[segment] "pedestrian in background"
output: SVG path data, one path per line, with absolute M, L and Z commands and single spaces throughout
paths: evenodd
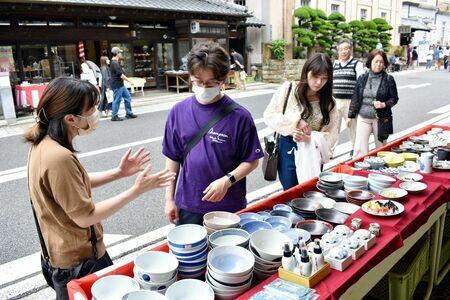
M 413 47 L 411 54 L 411 57 L 412 63 L 411 63 L 413 71 L 415 69 L 418 63 L 418 58 L 417 47 L 415 47 L 417 46 Z
M 303 67 L 299 81 L 286 82 L 276 91 L 263 115 L 265 124 L 279 134 L 279 147 L 278 174 L 284 191 L 298 184 L 295 160 L 293 148 L 297 150 L 297 142 L 309 142 L 313 131 L 322 133 L 327 143 L 328 149 L 328 158 L 331 157 L 333 149 L 339 137 L 338 124 L 340 120 L 338 110 L 335 101 L 332 96 L 333 68 L 330 58 L 324 54 L 316 54 L 308 59 Z M 285 112 L 282 111 L 286 102 Z
M 448 47 L 444 47 L 443 52 L 443 56 L 444 70 L 447 70 L 448 65 L 448 61 L 450 53 L 449 47 L 447 46 Z
M 433 55 L 434 51 L 430 48 L 426 57 L 426 69 L 431 69 L 431 68 L 433 64 Z
M 363 63 L 352 57 L 352 49 L 353 45 L 351 41 L 347 39 L 343 39 L 338 43 L 337 50 L 338 58 L 333 65 L 333 94 L 337 107 L 339 113 L 338 132 L 341 133 L 341 120 L 344 120 L 346 125 L 348 118 L 348 111 L 351 100 L 357 80 L 364 72 L 364 68 Z M 353 120 L 350 127 L 348 127 L 348 133 L 352 148 L 351 147 L 351 156 L 353 153 L 355 138 L 355 128 L 356 130 L 355 120 Z M 336 142 L 337 145 L 338 140 Z
M 94 71 L 87 62 L 87 61 L 84 56 L 81 59 L 81 70 L 80 79 L 84 81 L 86 81 L 97 87 L 98 90 L 100 90 L 100 84 L 97 80 L 96 75 L 95 77 Z
M 242 55 L 234 50 L 235 49 L 231 49 L 230 54 L 231 54 L 231 58 L 232 68 L 234 71 L 234 78 L 237 88 L 240 89 L 246 90 L 246 74 L 244 64 L 244 60 Z
M 357 118 L 356 127 L 356 135 L 354 157 L 359 157 L 369 152 L 369 138 L 372 133 L 374 135 L 375 143 L 377 148 L 384 145 L 389 135 L 393 133 L 392 108 L 398 101 L 397 87 L 394 78 L 386 73 L 386 69 L 389 65 L 385 51 L 376 49 L 369 53 L 365 67 L 369 68 L 369 72 L 363 75 L 359 78 L 352 98 L 348 115 L 349 119 L 353 119 Z
M 178 103 L 171 109 L 166 124 L 163 145 L 163 153 L 166 157 L 166 167 L 178 175 L 178 181 L 170 185 L 166 190 L 166 197 L 165 213 L 169 221 L 178 225 L 191 223 L 202 225 L 204 214 L 211 211 L 223 211 L 236 212 L 246 207 L 246 176 L 258 166 L 258 160 L 264 156 L 259 140 L 256 128 L 251 115 L 246 109 L 239 105 L 221 91 L 230 69 L 230 58 L 228 54 L 218 43 L 197 43 L 189 53 L 187 65 L 193 88 L 194 94 L 183 101 Z
M 110 82 L 111 76 L 111 72 L 109 68 L 110 61 L 108 57 L 106 56 L 101 56 L 100 61 L 101 68 L 100 66 L 100 68 L 102 76 L 102 86 L 100 98 L 100 102 L 98 108 L 98 109 L 102 114 L 105 117 L 109 116 L 108 115 L 108 111 L 111 110 L 112 104 L 113 103 L 109 103 L 108 98 L 108 94 L 112 92 L 111 89 Z
M 132 112 L 131 103 L 131 96 L 128 90 L 124 85 L 124 80 L 128 81 L 132 85 L 134 84 L 123 73 L 122 67 L 120 66 L 119 62 L 122 58 L 123 51 L 118 47 L 113 47 L 111 51 L 112 55 L 113 55 L 110 68 L 111 72 L 111 77 L 110 84 L 113 91 L 113 95 L 114 99 L 112 105 L 112 116 L 111 121 L 123 121 L 123 118 L 118 116 L 118 112 L 123 98 L 125 106 L 126 114 L 126 119 L 134 118 L 138 117 Z
M 98 125 L 99 115 L 97 108 L 99 92 L 92 84 L 73 78 L 59 77 L 48 84 L 39 102 L 37 109 L 36 125 L 25 133 L 25 140 L 31 144 L 28 161 L 28 187 L 42 251 L 41 256 L 42 271 L 48 285 L 55 290 L 57 300 L 69 299 L 66 285 L 70 280 L 83 277 L 111 265 L 111 259 L 106 251 L 103 236 L 103 228 L 100 222 L 114 214 L 131 201 L 149 190 L 165 186 L 175 179 L 175 174 L 166 170 L 150 175 L 151 165 L 144 166 L 150 159 L 150 153 L 141 148 L 132 156 L 130 148 L 125 154 L 117 167 L 108 171 L 93 173 L 87 173 L 77 156 L 73 144 L 74 138 L 94 132 Z M 127 190 L 109 199 L 97 203 L 93 202 L 91 189 L 139 173 L 133 185 Z
M 442 48 L 439 46 L 435 51 L 435 70 L 440 70 L 440 68 L 442 64 Z
M 406 51 L 406 63 L 408 67 L 408 70 L 411 66 L 412 60 L 412 48 L 410 44 L 408 44 Z

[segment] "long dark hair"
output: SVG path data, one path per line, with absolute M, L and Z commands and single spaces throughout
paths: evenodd
M 68 133 L 68 129 L 64 121 L 64 117 L 69 114 L 79 115 L 97 105 L 99 94 L 97 89 L 93 85 L 86 81 L 82 81 L 78 79 L 66 77 L 60 77 L 51 81 L 46 88 L 42 96 L 36 109 L 36 124 L 25 133 L 25 141 L 35 145 L 39 144 L 46 135 L 47 135 L 64 147 L 73 152 L 75 152 Z
M 304 109 L 301 115 L 301 119 L 305 120 L 311 116 L 312 112 L 312 107 L 307 98 L 308 85 L 307 78 L 307 74 L 311 71 L 314 76 L 326 75 L 328 79 L 326 83 L 319 92 L 320 108 L 322 115 L 322 126 L 330 123 L 330 112 L 336 105 L 332 95 L 333 70 L 331 61 L 328 55 L 318 53 L 314 55 L 309 59 L 308 59 L 303 67 L 299 83 L 296 88 L 295 95 L 299 105 L 303 107 Z

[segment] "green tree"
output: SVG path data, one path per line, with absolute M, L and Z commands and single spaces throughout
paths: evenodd
M 272 59 L 273 58 L 280 61 L 284 60 L 285 50 L 286 41 L 282 39 L 275 39 L 277 40 L 272 40 L 268 47 L 271 51 L 272 55 Z
M 389 51 L 391 46 L 389 42 L 390 42 L 391 38 L 391 34 L 390 32 L 393 28 L 392 26 L 387 23 L 387 21 L 381 18 L 376 18 L 372 20 L 377 26 L 378 36 L 378 38 L 382 45 L 385 51 Z
M 296 52 L 297 56 L 311 53 L 313 47 L 320 45 L 326 49 L 332 41 L 331 41 L 328 30 L 330 30 L 329 24 L 327 22 L 327 15 L 321 10 L 305 6 L 298 8 L 294 11 L 294 16 L 298 18 L 298 24 L 293 27 L 293 33 L 297 36 L 296 40 L 299 44 L 294 49 Z
M 348 34 L 350 31 L 350 25 L 344 22 L 347 20 L 345 18 L 341 13 L 337 12 L 332 12 L 328 17 L 328 22 L 330 26 L 330 29 L 329 33 L 331 40 L 332 41 L 330 46 L 327 50 L 327 52 L 330 56 L 335 54 L 336 48 L 337 43 L 343 38 L 348 38 Z

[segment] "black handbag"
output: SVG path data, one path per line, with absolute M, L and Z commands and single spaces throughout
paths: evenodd
M 274 132 L 273 136 L 264 137 L 265 148 L 264 146 L 264 156 L 262 165 L 262 169 L 263 175 L 265 180 L 270 181 L 274 181 L 277 179 L 278 161 L 279 133 Z M 292 87 L 292 83 L 290 83 L 287 95 L 286 95 L 282 113 L 284 114 L 287 106 L 288 98 L 290 94 Z

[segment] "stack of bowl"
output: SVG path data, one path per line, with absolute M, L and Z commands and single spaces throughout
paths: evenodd
M 230 228 L 226 229 L 219 230 L 213 233 L 209 237 L 209 243 L 211 248 L 222 246 L 239 246 L 247 248 L 249 243 L 250 235 L 247 231 L 241 229 L 235 228 Z
M 338 173 L 330 172 L 323 172 L 319 174 L 319 181 L 318 181 L 316 186 L 318 190 L 325 193 L 328 190 L 341 189 L 343 186 L 342 175 Z
M 176 257 L 169 253 L 158 251 L 150 251 L 139 254 L 135 259 L 133 271 L 134 277 L 139 283 L 142 289 L 154 291 L 157 291 L 164 294 L 167 288 L 177 280 L 177 271 L 179 263 Z
M 364 162 L 368 163 L 369 164 L 371 169 L 377 170 L 384 166 L 386 164 L 385 160 L 379 157 L 373 156 L 368 156 L 364 158 Z
M 205 228 L 199 225 L 191 224 L 187 224 L 178 226 L 170 230 L 167 236 L 168 244 L 170 251 L 179 261 L 178 274 L 180 278 L 196 278 L 202 276 L 206 269 L 206 262 L 208 250 L 207 236 L 207 232 Z
M 317 200 L 317 198 L 296 198 L 291 201 L 291 208 L 292 206 L 294 212 L 301 215 L 305 219 L 315 219 L 315 210 L 324 207 Z
M 186 279 L 175 282 L 176 283 L 169 287 L 166 293 L 166 297 L 170 300 L 214 300 L 215 296 L 214 292 L 208 284 L 203 281 L 195 279 Z
M 234 299 L 241 294 L 250 288 L 252 282 L 253 272 L 253 268 L 255 263 L 255 259 L 251 252 L 241 247 L 235 246 L 222 246 L 212 249 L 208 255 L 208 259 L 206 281 L 211 287 L 213 289 L 217 299 Z
M 286 242 L 292 243 L 289 237 L 275 230 L 261 230 L 251 235 L 250 240 L 250 250 L 255 258 L 254 272 L 260 281 L 276 273 L 281 265 L 281 260 L 283 253 L 283 247 Z
M 101 278 L 95 281 L 91 288 L 92 299 L 103 300 L 120 300 L 125 295 L 130 292 L 139 290 L 140 288 L 139 283 L 134 279 L 130 277 L 123 275 L 110 275 Z
M 360 206 L 366 202 L 371 200 L 374 198 L 374 194 L 367 191 L 357 190 L 352 190 L 347 193 L 347 202 Z
M 206 213 L 203 218 L 203 226 L 207 231 L 208 235 L 209 235 L 218 230 L 229 228 L 234 228 L 239 227 L 240 217 L 237 215 L 229 212 L 221 211 L 211 211 L 213 212 Z
M 355 175 L 349 175 L 344 178 L 344 188 L 347 193 L 350 191 L 355 190 L 367 190 L 368 188 L 368 180 L 366 177 Z
M 380 174 L 372 173 L 368 175 L 369 189 L 371 192 L 377 195 L 385 188 L 389 187 L 396 182 L 396 181 L 397 180 L 390 176 Z

